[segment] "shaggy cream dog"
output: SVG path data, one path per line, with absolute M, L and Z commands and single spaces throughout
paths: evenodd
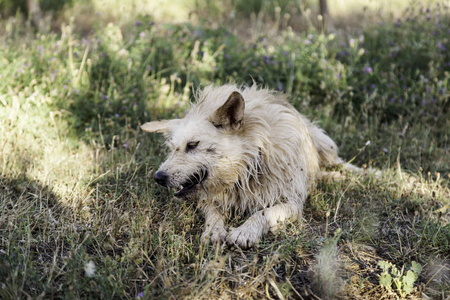
M 313 123 L 294 109 L 282 95 L 266 89 L 261 89 L 254 85 L 250 87 L 239 87 L 235 85 L 227 85 L 219 87 L 209 86 L 196 94 L 197 102 L 192 106 L 183 119 L 177 119 L 145 123 L 140 127 L 146 132 L 162 132 L 167 139 L 166 143 L 170 150 L 167 160 L 162 164 L 154 176 L 157 183 L 175 189 L 175 196 L 184 199 L 198 199 L 205 214 L 206 222 L 202 239 L 214 242 L 226 241 L 244 248 L 252 246 L 266 233 L 288 218 L 298 218 L 301 214 L 308 190 L 314 183 L 317 177 L 330 176 L 330 173 L 320 172 L 320 166 L 335 165 L 342 162 L 337 154 L 338 148 L 331 138 Z M 241 214 L 248 212 L 252 214 L 240 227 L 227 229 L 225 221 L 230 212 Z M 363 170 L 346 163 L 345 168 L 359 173 Z

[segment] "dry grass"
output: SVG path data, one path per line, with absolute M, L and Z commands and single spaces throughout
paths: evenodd
M 424 294 L 434 298 L 449 293 L 448 241 L 450 237 L 448 203 L 450 196 L 446 181 L 415 175 L 413 184 L 386 169 L 382 179 L 351 177 L 342 182 L 322 182 L 310 195 L 303 219 L 286 225 L 278 234 L 267 236 L 256 248 L 244 251 L 222 245 L 216 247 L 199 243 L 203 221 L 194 203 L 187 203 L 172 199 L 166 191 L 155 186 L 150 179 L 152 162 L 148 162 L 149 146 L 139 135 L 141 146 L 128 152 L 98 150 L 103 175 L 96 176 L 91 160 L 91 181 L 79 182 L 80 188 L 68 192 L 58 187 L 70 177 L 61 177 L 55 182 L 41 182 L 40 176 L 51 163 L 42 158 L 37 158 L 24 177 L 5 173 L 1 179 L 1 235 L 2 277 L 5 281 L 0 288 L 0 295 L 5 299 L 31 294 L 44 298 L 65 296 L 85 298 L 89 295 L 102 295 L 107 298 L 134 298 L 141 293 L 151 298 L 225 299 L 229 298 L 294 299 L 376 298 L 397 299 L 397 293 L 383 289 L 377 281 L 381 271 L 377 266 L 378 261 L 386 260 L 400 267 L 414 260 L 420 261 L 426 270 L 417 283 L 413 296 L 419 298 Z M 94 274 L 88 277 L 84 270 L 91 261 L 95 264 Z M 80 169 L 73 176 L 80 176 Z

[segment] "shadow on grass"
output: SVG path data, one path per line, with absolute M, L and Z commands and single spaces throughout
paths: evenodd
M 23 176 L 18 178 L 9 178 L 2 175 L 0 179 L 0 256 L 0 299 L 10 299 L 21 298 L 27 295 L 35 297 L 48 288 L 41 277 L 46 264 L 50 263 L 58 251 L 57 247 L 54 242 L 46 239 L 40 239 L 43 233 L 51 231 L 59 221 L 58 216 L 62 210 L 59 204 L 58 198 L 49 187 Z

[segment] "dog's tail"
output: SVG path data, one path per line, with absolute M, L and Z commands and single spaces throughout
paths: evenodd
M 314 124 L 308 121 L 308 129 L 314 145 L 317 150 L 321 167 L 329 167 L 333 166 L 342 165 L 344 170 L 360 175 L 372 175 L 378 178 L 382 173 L 378 170 L 370 168 L 360 168 L 350 163 L 344 162 L 338 155 L 338 148 L 335 142 L 321 129 Z M 321 171 L 319 174 L 319 178 L 329 178 L 335 180 L 342 179 L 346 177 L 340 172 L 333 172 Z
M 354 174 L 362 176 L 372 176 L 375 178 L 379 178 L 381 175 L 381 171 L 373 168 L 361 168 L 354 165 L 350 163 L 344 162 L 339 156 L 337 165 L 341 165 L 343 169 Z M 345 174 L 341 171 L 330 171 L 322 169 L 317 173 L 317 179 L 322 180 L 328 180 L 339 181 L 343 180 L 347 178 Z

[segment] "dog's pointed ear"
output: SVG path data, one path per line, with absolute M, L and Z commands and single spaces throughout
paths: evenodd
M 244 119 L 245 101 L 240 93 L 235 91 L 229 97 L 226 102 L 213 113 L 209 120 L 215 127 L 221 127 L 228 130 L 236 130 L 240 129 L 243 125 Z
M 140 126 L 143 131 L 150 132 L 162 133 L 166 134 L 170 133 L 170 132 L 174 125 L 176 125 L 179 121 L 179 119 L 172 119 L 174 120 L 169 120 L 155 121 L 144 123 L 144 124 Z

